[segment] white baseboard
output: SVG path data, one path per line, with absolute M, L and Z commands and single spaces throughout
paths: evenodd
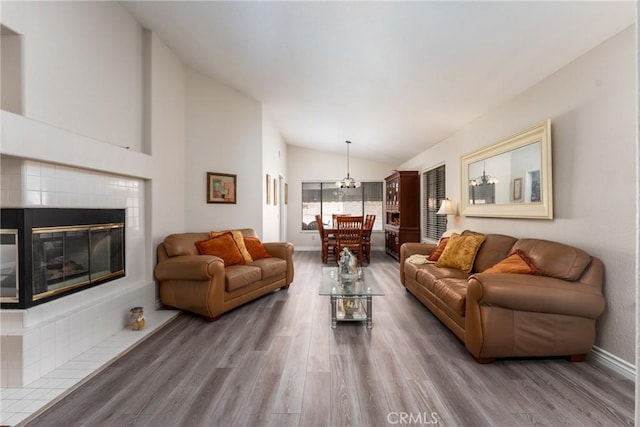
M 617 373 L 632 381 L 636 382 L 636 366 L 604 350 L 596 346 L 594 346 L 589 356 L 594 361 L 598 362 L 607 367 L 613 370 Z

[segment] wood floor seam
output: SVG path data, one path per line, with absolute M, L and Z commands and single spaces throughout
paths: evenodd
M 367 329 L 364 322 L 339 323 L 335 329 L 330 327 L 329 297 L 318 295 L 322 265 L 320 252 L 298 252 L 294 254 L 295 278 L 289 289 L 276 291 L 224 314 L 216 323 L 198 316 L 183 313 L 37 417 L 25 423 L 29 426 L 180 426 L 225 427 L 300 426 L 304 427 L 429 425 L 434 426 L 632 426 L 634 421 L 635 383 L 591 359 L 576 364 L 561 358 L 507 359 L 484 365 L 475 362 L 461 341 L 400 284 L 398 262 L 382 252 L 373 252 L 370 268 L 386 295 L 374 297 L 373 329 Z

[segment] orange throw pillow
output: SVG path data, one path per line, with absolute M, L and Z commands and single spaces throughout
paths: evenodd
M 223 261 L 225 266 L 229 266 L 237 264 L 244 264 L 245 260 L 236 243 L 231 232 L 226 232 L 210 239 L 196 242 L 195 244 L 198 250 L 201 255 L 211 255 L 220 257 Z
M 247 249 L 251 256 L 253 260 L 272 257 L 273 256 L 269 254 L 259 238 L 255 237 L 245 237 L 244 240 Z
M 449 237 L 443 237 L 445 238 L 441 238 L 434 252 L 433 252 L 429 255 L 428 260 L 433 261 L 437 261 L 440 257 L 443 252 L 444 251 L 449 239 Z
M 232 236 L 236 243 L 240 251 L 244 258 L 244 263 L 249 263 L 253 261 L 253 260 L 250 254 L 247 250 L 244 241 L 243 233 L 239 230 L 226 230 L 224 231 L 211 231 L 209 237 L 213 238 L 220 235 L 224 233 L 232 233 Z
M 520 250 L 516 250 L 505 258 L 493 266 L 483 271 L 483 273 L 502 273 L 523 274 L 540 275 L 540 272 L 529 258 Z

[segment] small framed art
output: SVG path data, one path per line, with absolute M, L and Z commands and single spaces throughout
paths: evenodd
M 286 206 L 288 203 L 288 183 L 285 183 L 284 186 L 284 202 Z
M 278 204 L 278 181 L 277 179 L 273 179 L 273 193 L 274 197 L 273 204 L 274 206 Z
M 271 178 L 270 174 L 266 174 L 266 203 L 267 205 L 271 204 Z
M 515 178 L 513 179 L 512 192 L 512 201 L 521 201 L 522 199 L 522 178 Z
M 236 204 L 237 175 L 233 174 L 218 173 L 212 172 L 207 172 L 207 203 L 227 203 Z

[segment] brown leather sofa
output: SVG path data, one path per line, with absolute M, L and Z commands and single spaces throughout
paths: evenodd
M 596 335 L 596 319 L 604 312 L 605 302 L 602 292 L 603 280 L 603 263 L 579 249 L 556 242 L 536 239 L 518 239 L 505 235 L 487 234 L 476 256 L 471 273 L 467 274 L 457 269 L 436 267 L 435 263 L 415 264 L 406 261 L 412 254 L 429 254 L 435 250 L 436 244 L 406 243 L 401 247 L 400 278 L 405 288 L 415 296 L 459 338 L 477 361 L 483 363 L 492 362 L 495 358 L 549 356 L 568 356 L 573 361 L 582 361 L 594 344 Z M 521 250 L 535 265 L 542 275 L 491 273 L 481 273 L 516 250 Z
M 174 234 L 167 236 L 157 248 L 157 263 L 154 272 L 159 284 L 161 301 L 165 306 L 177 308 L 205 316 L 209 320 L 216 320 L 221 314 L 273 291 L 279 288 L 288 288 L 294 277 L 293 251 L 295 247 L 289 242 L 265 242 L 264 247 L 272 257 L 259 259 L 247 264 L 226 266 L 220 257 L 209 255 L 200 255 L 194 242 L 209 239 L 209 232 Z M 244 237 L 257 237 L 253 229 L 240 229 Z

